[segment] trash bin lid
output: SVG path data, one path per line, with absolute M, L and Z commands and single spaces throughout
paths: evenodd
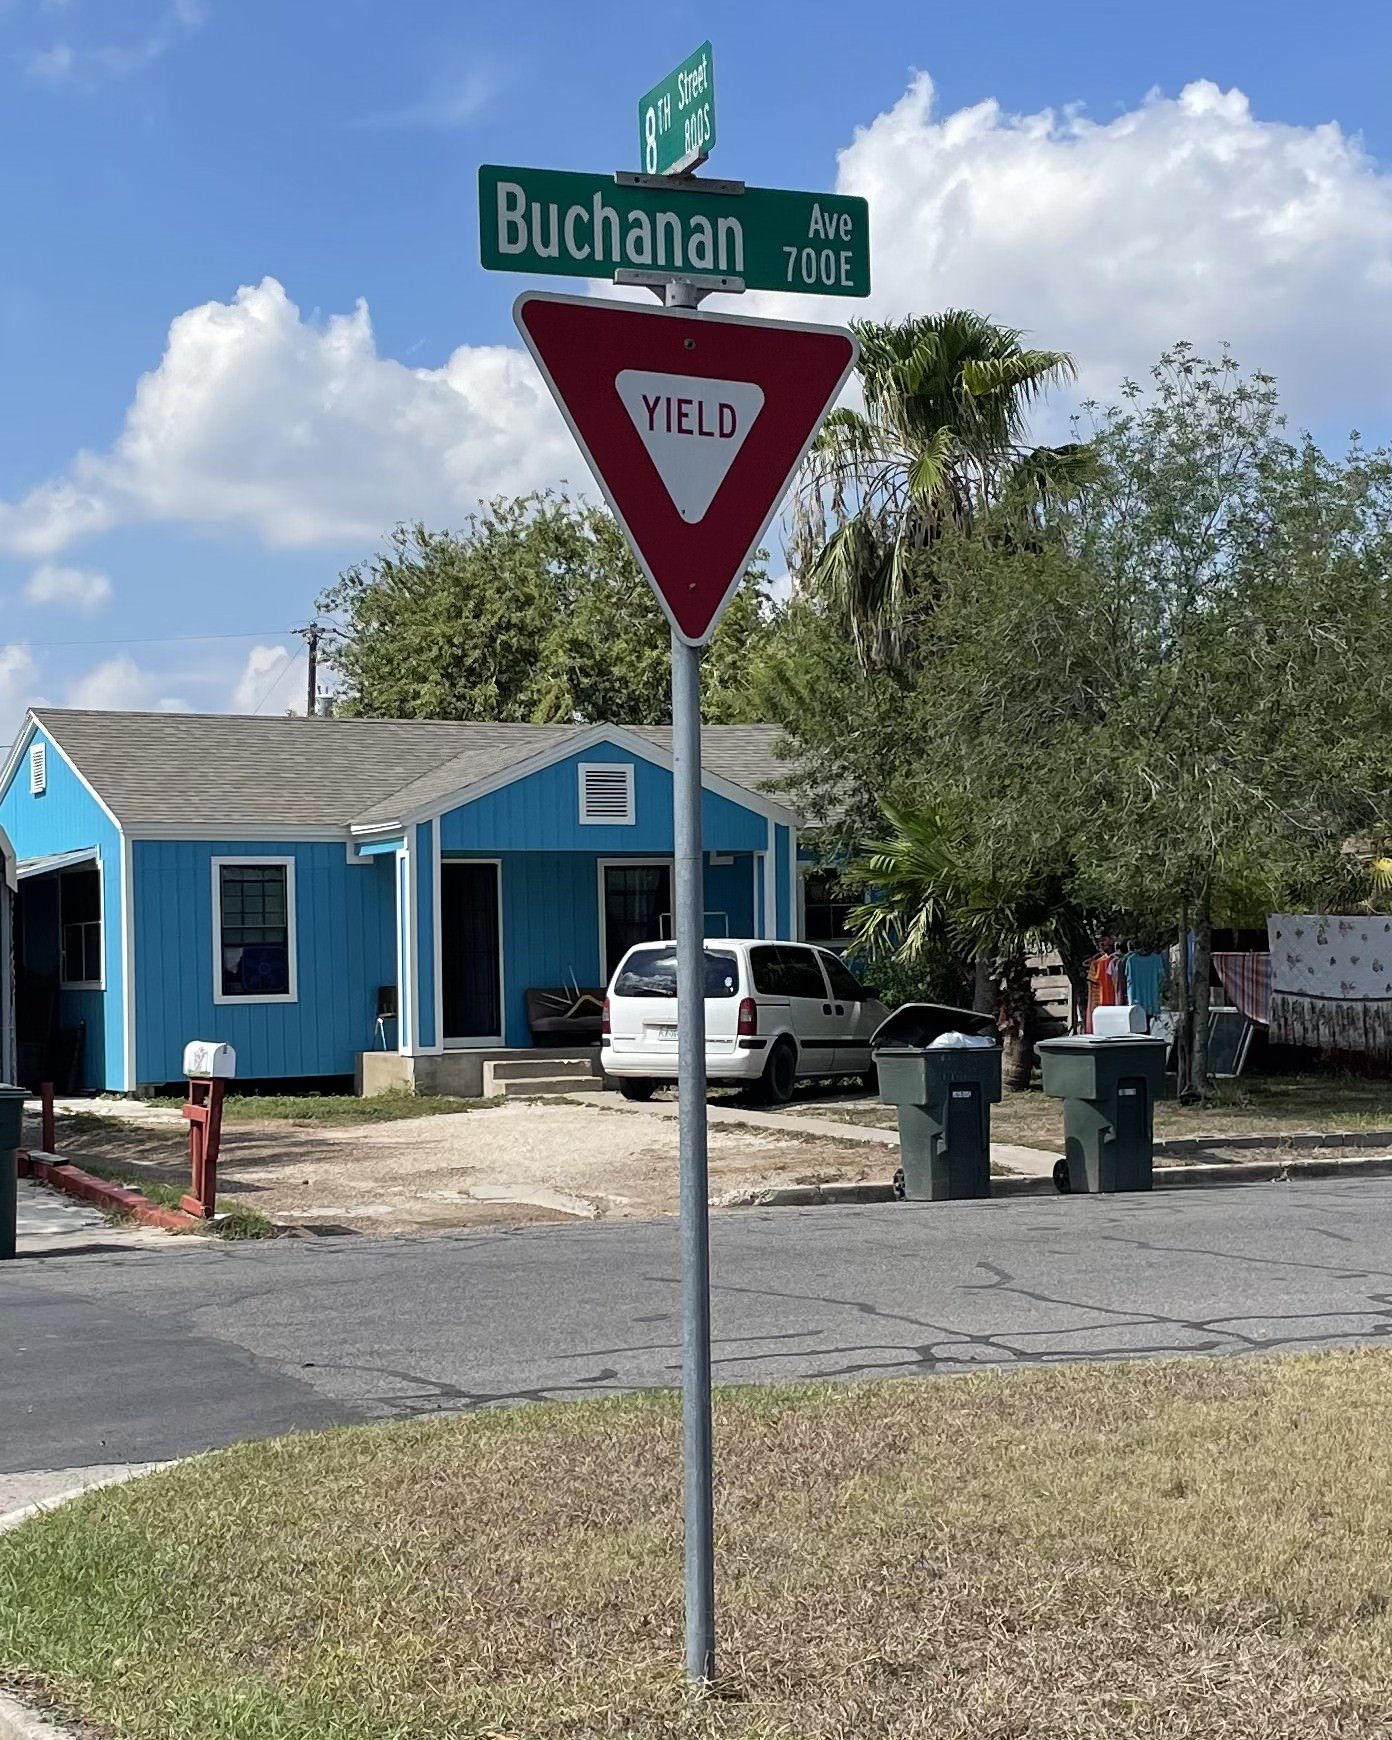
M 983 1037 L 995 1037 L 995 1017 L 966 1009 L 929 1003 L 907 1003 L 894 1010 L 872 1035 L 872 1048 L 879 1050 L 896 1049 L 923 1050 L 943 1034 L 955 1031 Z
M 1138 1033 L 1118 1034 L 1079 1034 L 1056 1037 L 1038 1041 L 1035 1050 L 1053 1053 L 1104 1051 L 1110 1052 L 1129 1047 L 1149 1048 L 1163 1046 L 1167 1048 L 1169 1042 L 1162 1038 Z

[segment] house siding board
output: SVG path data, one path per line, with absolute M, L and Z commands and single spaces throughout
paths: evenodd
M 599 854 L 671 854 L 673 847 L 672 782 L 669 771 L 614 745 L 599 743 L 442 815 L 441 849 L 474 854 L 521 851 Z M 582 825 L 579 820 L 579 765 L 598 762 L 633 763 L 635 822 L 631 825 Z M 766 837 L 766 819 L 760 814 L 711 791 L 703 793 L 703 838 L 707 850 L 744 851 L 760 848 Z
M 526 1015 L 525 993 L 530 989 L 569 985 L 593 989 L 603 985 L 599 923 L 599 858 L 621 859 L 622 854 L 517 852 L 496 854 L 446 853 L 455 858 L 490 856 L 501 858 L 502 940 L 504 968 L 504 1040 L 508 1046 L 525 1047 L 532 1043 Z M 728 912 L 730 935 L 749 935 L 753 911 L 753 859 L 741 853 L 730 866 L 705 866 L 706 910 Z
M 711 935 L 720 934 L 713 926 L 715 914 L 722 913 L 726 916 L 725 934 L 734 937 L 748 937 L 756 934 L 753 895 L 753 859 L 751 854 L 737 854 L 730 865 L 706 864 L 704 878 L 705 894 L 704 903 Z
M 436 1027 L 434 893 L 435 870 L 433 822 L 416 826 L 413 861 L 416 880 L 417 924 L 418 1048 L 434 1048 L 438 1042 Z
M 120 833 L 44 732 L 36 731 L 32 740 L 48 743 L 46 791 L 37 797 L 29 791 L 29 754 L 20 755 L 9 783 L 0 798 L 0 821 L 21 860 L 95 846 L 102 864 L 105 990 L 59 992 L 59 1020 L 64 1027 L 86 1024 L 81 1083 L 84 1088 L 118 1091 L 132 1085 L 125 1081 L 122 987 L 121 856 Z
M 791 939 L 793 935 L 792 923 L 790 869 L 791 849 L 790 828 L 780 824 L 775 827 L 775 859 L 776 871 L 775 896 L 776 936 L 781 939 Z
M 230 1043 L 236 1050 L 240 1079 L 352 1075 L 358 1053 L 372 1046 L 377 985 L 395 982 L 393 860 L 355 866 L 347 861 L 342 844 L 239 841 L 135 841 L 132 845 L 136 977 L 137 1079 L 144 1084 L 176 1080 L 181 1076 L 183 1047 L 189 1039 L 206 1038 Z M 212 858 L 262 856 L 295 858 L 298 1000 L 288 1004 L 218 1004 L 213 1001 Z

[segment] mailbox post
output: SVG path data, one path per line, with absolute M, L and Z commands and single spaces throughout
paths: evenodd
M 181 1206 L 188 1213 L 203 1219 L 212 1219 L 216 1211 L 217 1175 L 224 1094 L 227 1080 L 235 1077 L 236 1059 L 232 1046 L 212 1041 L 192 1041 L 185 1047 L 184 1067 L 188 1083 L 188 1098 L 181 1112 L 188 1124 L 192 1190 L 182 1198 Z

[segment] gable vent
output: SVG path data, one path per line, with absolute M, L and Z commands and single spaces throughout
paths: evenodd
M 635 819 L 633 769 L 631 764 L 581 764 L 579 768 L 579 821 L 587 825 L 632 825 Z
M 46 790 L 46 744 L 40 741 L 31 745 L 29 752 L 29 779 L 31 795 L 42 795 Z

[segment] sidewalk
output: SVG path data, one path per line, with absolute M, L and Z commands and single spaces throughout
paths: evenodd
M 18 1259 L 89 1252 L 168 1247 L 175 1243 L 171 1235 L 157 1229 L 111 1220 L 93 1206 L 75 1200 L 28 1179 L 21 1179 L 18 1186 L 17 1247 Z

